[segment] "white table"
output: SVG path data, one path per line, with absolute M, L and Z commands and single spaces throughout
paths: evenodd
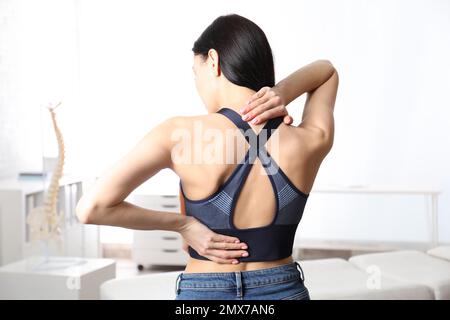
M 62 299 L 66 300 L 79 299 L 99 299 L 99 287 L 105 281 L 115 278 L 116 270 L 116 265 L 114 260 L 110 259 L 98 259 L 71 257 L 49 257 L 48 259 L 37 256 L 22 260 L 0 267 L 0 299 Z

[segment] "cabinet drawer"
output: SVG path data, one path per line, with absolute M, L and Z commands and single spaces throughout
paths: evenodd
M 133 255 L 132 255 L 134 263 L 145 265 L 150 264 L 173 265 L 186 265 L 189 255 L 185 251 L 180 248 L 179 250 L 173 249 L 143 249 L 133 250 Z
M 180 208 L 179 198 L 178 195 L 134 195 L 132 199 L 133 204 L 146 208 L 154 210 L 162 211 L 179 212 Z
M 176 204 L 164 202 L 165 203 L 154 204 L 150 207 L 147 208 L 158 211 L 163 211 L 180 213 L 180 206 L 178 203 Z
M 164 249 L 177 249 L 181 248 L 182 244 L 182 237 L 178 233 L 165 231 L 146 231 L 136 230 L 133 234 L 133 248 L 141 249 L 145 248 Z

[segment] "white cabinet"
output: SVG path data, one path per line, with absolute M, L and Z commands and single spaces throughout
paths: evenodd
M 50 247 L 46 249 L 42 242 L 32 242 L 30 238 L 30 231 L 26 221 L 28 213 L 35 207 L 43 205 L 45 185 L 41 179 L 8 179 L 0 180 L 0 265 L 4 265 L 30 256 L 47 254 L 63 256 L 72 256 L 96 258 L 101 256 L 101 251 L 98 226 L 81 224 L 77 219 L 75 211 L 76 204 L 81 197 L 83 190 L 91 182 L 65 176 L 60 181 L 58 200 L 58 213 L 64 215 L 62 248 Z
M 132 258 L 141 271 L 146 265 L 187 265 L 188 254 L 182 248 L 182 238 L 178 233 L 170 231 L 152 230 L 148 231 L 144 230 L 134 230 L 133 235 Z M 166 211 L 180 213 L 180 207 L 178 195 L 134 195 L 132 200 L 133 204 L 146 208 L 161 211 Z

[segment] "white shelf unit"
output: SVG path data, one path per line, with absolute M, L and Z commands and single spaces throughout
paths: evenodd
M 0 266 L 33 256 L 45 254 L 43 244 L 39 242 L 34 243 L 30 241 L 29 229 L 25 219 L 32 208 L 43 204 L 45 187 L 42 179 L 22 179 L 8 178 L 0 181 Z M 70 177 L 63 177 L 60 181 L 58 200 L 58 213 L 64 212 L 64 218 L 63 245 L 62 252 L 54 251 L 51 247 L 49 253 L 53 255 L 86 257 L 93 258 L 101 257 L 101 251 L 98 226 L 80 224 L 77 218 L 75 211 L 76 204 L 81 197 L 85 185 L 90 182 Z
M 182 237 L 176 232 L 160 230 L 133 230 L 132 258 L 137 265 L 140 270 L 149 265 L 187 265 L 188 254 L 182 248 Z M 132 203 L 145 208 L 161 211 L 166 211 L 180 213 L 180 205 L 178 195 L 139 195 L 137 194 L 132 197 Z

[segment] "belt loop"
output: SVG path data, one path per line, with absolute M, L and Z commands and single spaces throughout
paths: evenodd
M 237 271 L 235 272 L 236 280 L 236 287 L 237 293 L 236 291 L 237 297 L 242 299 L 243 292 L 242 283 L 242 275 L 241 271 Z
M 178 295 L 180 291 L 179 284 L 180 280 L 181 282 L 182 273 L 181 273 L 177 276 L 175 286 L 175 294 Z
M 295 265 L 296 264 L 298 268 L 296 268 L 300 271 L 301 275 L 301 278 L 304 283 L 305 280 L 304 273 L 301 267 L 299 262 L 295 261 Z

